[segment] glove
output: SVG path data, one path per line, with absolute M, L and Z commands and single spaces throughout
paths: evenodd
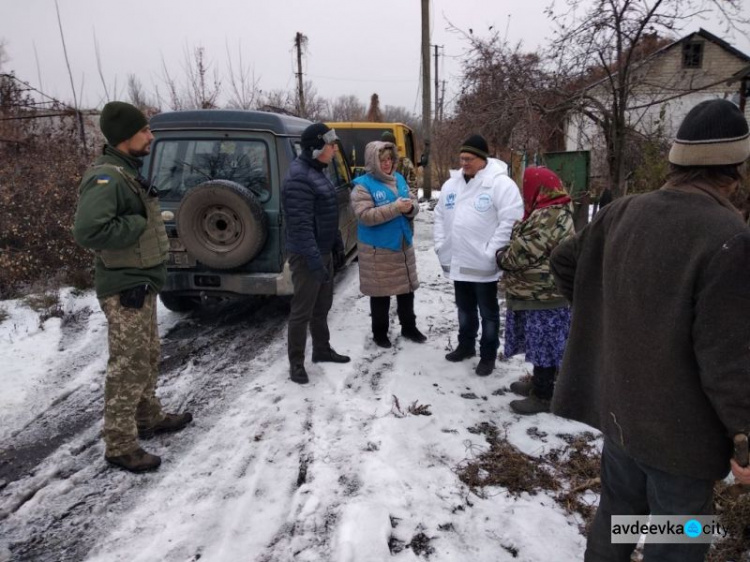
M 501 263 L 505 253 L 507 250 L 509 246 L 506 245 L 497 250 L 495 254 L 495 259 L 498 266 L 498 267 L 502 269 L 502 267 Z
M 338 271 L 344 268 L 346 264 L 346 257 L 343 249 L 339 250 L 335 250 L 332 255 L 332 259 L 334 268 L 334 271 Z

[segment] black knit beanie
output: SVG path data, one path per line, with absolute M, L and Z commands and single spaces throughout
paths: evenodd
M 481 158 L 486 161 L 489 157 L 489 152 L 486 140 L 481 135 L 475 134 L 464 141 L 459 151 L 461 153 L 471 153 Z
M 100 116 L 100 127 L 109 145 L 114 147 L 124 141 L 129 139 L 144 127 L 148 125 L 148 119 L 137 107 L 125 102 L 114 101 L 106 104 L 103 109 Z
M 750 156 L 750 131 L 745 117 L 736 105 L 728 100 L 716 99 L 699 103 L 689 111 L 679 128 L 669 154 L 669 162 L 682 166 L 707 166 L 740 164 Z

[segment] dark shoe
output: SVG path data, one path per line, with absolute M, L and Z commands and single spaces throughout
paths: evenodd
M 339 354 L 329 347 L 328 351 L 323 351 L 319 352 L 313 351 L 312 358 L 313 363 L 323 362 L 342 363 L 346 363 L 350 361 L 350 358 L 351 357 Z
M 475 372 L 478 376 L 485 377 L 490 375 L 493 371 L 495 367 L 495 362 L 494 358 L 492 359 L 480 359 L 480 360 L 475 370 Z
M 452 362 L 458 362 L 468 358 L 475 357 L 476 353 L 474 349 L 461 348 L 460 346 L 453 351 L 445 355 L 445 359 Z
M 105 460 L 112 465 L 122 468 L 131 472 L 138 473 L 155 470 L 161 465 L 161 457 L 148 453 L 139 447 L 139 448 L 128 454 L 117 456 L 105 456 Z
M 146 428 L 138 428 L 138 436 L 142 439 L 148 439 L 158 434 L 180 431 L 192 421 L 194 416 L 189 412 L 184 412 L 180 414 L 167 413 L 164 419 L 154 425 L 154 426 Z
M 531 415 L 541 413 L 546 413 L 550 412 L 551 401 L 546 399 L 542 399 L 532 395 L 522 400 L 515 400 L 510 402 L 511 409 L 516 413 L 523 415 Z
M 533 389 L 533 383 L 531 378 L 526 378 L 513 382 L 510 386 L 510 390 L 514 393 L 521 396 L 526 397 L 530 396 Z
M 308 375 L 303 364 L 295 365 L 290 367 L 290 379 L 294 382 L 298 384 L 305 384 L 309 383 Z
M 391 348 L 392 344 L 390 340 L 387 335 L 385 336 L 375 336 L 374 335 L 373 340 L 377 346 L 384 348 Z
M 412 327 L 402 328 L 401 333 L 403 337 L 416 343 L 424 343 L 427 339 L 425 335 L 420 332 L 416 326 Z

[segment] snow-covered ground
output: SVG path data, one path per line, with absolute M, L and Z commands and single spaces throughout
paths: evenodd
M 500 363 L 491 377 L 479 378 L 473 372 L 477 359 L 451 364 L 443 357 L 456 343 L 457 322 L 451 283 L 442 276 L 432 248 L 432 213 L 425 205 L 417 220 L 416 244 L 421 285 L 415 296 L 418 326 L 429 338 L 422 346 L 402 339 L 392 310 L 391 349 L 377 348 L 371 341 L 368 299 L 360 295 L 356 262 L 338 277 L 330 323 L 333 348 L 353 358 L 347 365 L 307 363 L 311 384 L 302 387 L 288 381 L 284 319 L 257 328 L 267 330 L 268 337 L 253 340 L 254 324 L 226 333 L 193 317 L 159 309 L 160 333 L 182 330 L 191 335 L 165 347 L 165 370 L 173 352 L 193 357 L 171 368 L 158 392 L 170 410 L 190 406 L 196 414 L 196 422 L 183 432 L 145 442 L 144 447 L 164 457 L 159 472 L 138 476 L 106 467 L 100 440 L 101 397 L 106 359 L 106 322 L 92 293 L 60 292 L 65 317 L 44 321 L 20 301 L 0 302 L 9 317 L 0 324 L 1 391 L 0 396 L 0 452 L 20 448 L 19 441 L 31 428 L 82 421 L 24 474 L 0 484 L 0 561 L 28 559 L 21 552 L 50 552 L 48 559 L 107 561 L 282 561 L 365 562 L 424 560 L 438 562 L 581 561 L 585 542 L 579 530 L 581 517 L 565 513 L 548 492 L 516 497 L 498 486 L 479 498 L 456 475 L 457 466 L 488 447 L 484 436 L 468 430 L 484 422 L 503 428 L 510 443 L 531 456 L 565 445 L 559 434 L 578 434 L 591 429 L 547 414 L 521 418 L 508 410 L 513 394 L 498 393 L 530 368 L 519 357 Z M 391 549 L 389 545 L 410 545 L 415 536 L 428 537 L 432 554 L 410 547 Z M 429 405 L 430 416 L 407 413 L 411 405 Z M 218 333 L 226 345 L 208 344 L 203 331 Z M 246 341 L 253 353 L 240 353 Z

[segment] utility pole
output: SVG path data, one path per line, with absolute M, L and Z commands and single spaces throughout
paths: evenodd
M 434 80 L 435 110 L 435 121 L 440 122 L 440 116 L 439 107 L 440 109 L 439 94 L 440 90 L 439 86 L 438 67 L 439 69 L 438 60 L 438 49 L 443 46 L 433 45 L 434 49 L 434 60 L 435 76 Z
M 421 43 L 422 65 L 422 88 L 424 148 L 422 156 L 423 170 L 423 195 L 428 201 L 431 197 L 431 166 L 429 162 L 430 154 L 431 132 L 431 127 L 430 62 L 429 4 L 430 0 L 421 0 L 421 16 L 422 32 Z
M 295 36 L 295 45 L 297 52 L 297 66 L 298 96 L 298 114 L 302 117 L 306 117 L 305 101 L 304 96 L 302 66 L 302 49 L 307 41 L 307 37 L 300 32 L 297 32 Z

